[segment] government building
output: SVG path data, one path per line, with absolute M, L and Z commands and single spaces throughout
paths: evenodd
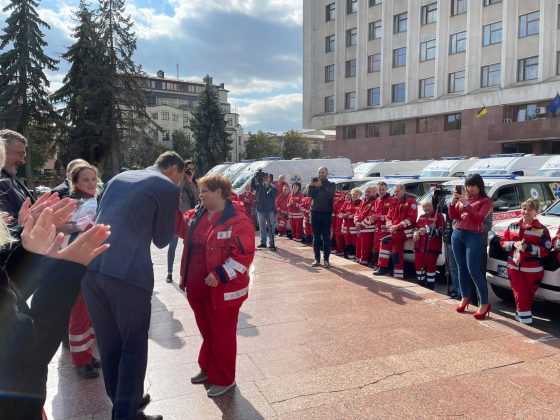
M 308 129 L 336 130 L 336 140 L 324 144 L 323 156 L 344 156 L 356 161 L 379 158 L 392 159 L 413 159 L 448 156 L 476 156 L 493 153 L 560 153 L 560 110 L 546 109 L 560 90 L 560 6 L 557 0 L 304 0 L 304 31 L 303 126 Z

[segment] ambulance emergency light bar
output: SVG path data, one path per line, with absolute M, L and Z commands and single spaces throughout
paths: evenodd
M 465 156 L 458 156 L 456 157 L 441 157 L 440 160 L 464 160 L 468 158 Z
M 418 175 L 389 175 L 384 177 L 386 179 L 418 179 L 421 177 Z
M 507 154 L 499 154 L 483 155 L 479 157 L 482 159 L 491 158 L 510 157 L 521 157 L 525 155 L 524 153 L 511 153 Z
M 485 179 L 517 179 L 518 175 L 514 174 L 505 174 L 503 175 L 482 175 L 482 178 Z M 459 178 L 465 179 L 468 177 L 466 176 L 462 176 Z

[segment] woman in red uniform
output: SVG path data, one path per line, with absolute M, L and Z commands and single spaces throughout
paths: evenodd
M 342 192 L 340 192 L 335 195 L 333 207 L 334 218 L 333 225 L 333 235 L 335 239 L 336 245 L 336 255 L 340 256 L 344 255 L 345 247 L 345 243 L 344 234 L 342 231 L 343 220 L 343 216 L 341 212 L 343 206 L 347 200 L 346 195 Z M 348 192 L 348 200 L 351 200 L 351 196 Z
M 354 260 L 356 255 L 357 233 L 357 229 L 354 223 L 354 217 L 361 204 L 361 190 L 354 188 L 351 192 L 351 202 L 346 202 L 342 209 L 343 217 L 343 226 L 345 229 L 345 241 L 347 245 L 347 253 L 349 259 Z
M 287 233 L 288 212 L 289 214 L 288 206 L 288 202 L 290 197 L 290 193 L 289 186 L 286 184 L 278 195 L 276 199 L 275 205 L 277 221 L 277 228 L 279 235 L 283 235 Z
M 257 224 L 255 207 L 256 197 L 256 193 L 251 189 L 251 185 L 247 184 L 243 193 L 239 197 L 243 203 L 245 208 L 245 213 L 250 220 L 256 225 Z
M 305 197 L 303 201 L 302 208 L 304 217 L 303 222 L 303 238 L 302 242 L 307 245 L 311 245 L 312 241 L 312 229 L 310 219 L 310 212 L 312 201 L 311 197 Z
M 294 240 L 301 241 L 303 233 L 303 219 L 304 217 L 302 205 L 303 205 L 304 195 L 300 192 L 301 187 L 301 183 L 297 182 L 292 185 L 292 192 L 289 198 L 288 203 L 288 212 L 290 224 L 292 231 L 292 236 Z
M 509 252 L 507 270 L 516 303 L 516 319 L 524 324 L 532 324 L 532 314 L 531 309 L 534 296 L 541 283 L 544 273 L 543 261 L 550 251 L 551 245 L 551 239 L 548 229 L 535 218 L 541 209 L 539 199 L 531 198 L 522 203 L 520 220 L 509 225 L 500 243 L 503 249 Z
M 387 215 L 395 200 L 388 192 L 387 184 L 383 181 L 377 183 L 378 189 L 378 193 L 379 197 L 375 200 L 375 209 L 374 214 L 370 216 L 370 221 L 376 225 L 373 242 L 373 259 L 374 270 L 378 269 L 379 267 L 378 261 L 379 257 L 382 239 L 389 235 L 389 228 L 387 225 Z
M 231 182 L 222 175 L 212 174 L 199 180 L 201 205 L 183 215 L 177 214 L 176 235 L 184 239 L 180 287 L 186 291 L 188 301 L 194 313 L 196 322 L 203 339 L 198 360 L 201 371 L 190 379 L 192 383 L 209 383 L 208 396 L 213 397 L 224 394 L 235 385 L 236 347 L 236 334 L 239 310 L 242 304 L 248 297 L 249 285 L 249 276 L 248 271 L 254 257 L 255 245 L 255 233 L 254 226 L 240 207 L 235 206 L 229 198 L 231 193 Z

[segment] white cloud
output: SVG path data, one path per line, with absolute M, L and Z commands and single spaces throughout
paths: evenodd
M 302 94 L 296 93 L 292 94 L 284 94 L 261 99 L 230 98 L 231 102 L 235 104 L 240 117 L 240 121 L 247 131 L 262 129 L 274 132 L 282 132 L 291 129 L 301 129 Z

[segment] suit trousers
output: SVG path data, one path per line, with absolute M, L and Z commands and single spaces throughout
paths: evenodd
M 323 249 L 323 256 L 325 261 L 329 261 L 330 251 L 331 249 L 330 236 L 332 217 L 331 212 L 319 212 L 311 211 L 311 223 L 313 234 L 313 244 L 315 260 L 320 261 L 321 246 Z
M 136 419 L 138 406 L 144 390 L 144 382 L 147 362 L 148 342 L 148 336 L 151 314 L 151 293 L 144 289 L 126 283 L 119 279 L 104 275 L 98 272 L 88 271 L 82 284 L 82 291 L 96 332 L 106 391 L 113 404 L 113 413 L 114 419 Z

